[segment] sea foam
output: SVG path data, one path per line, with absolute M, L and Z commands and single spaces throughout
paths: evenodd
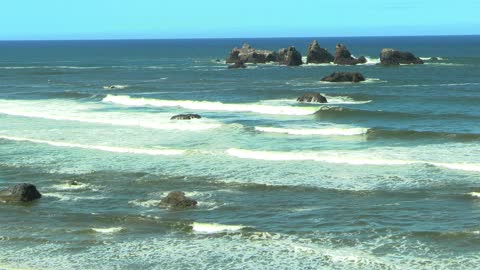
M 255 130 L 268 133 L 279 133 L 291 135 L 310 135 L 333 136 L 347 136 L 362 135 L 367 133 L 368 129 L 366 128 L 340 128 L 336 127 L 328 128 L 320 128 L 314 129 L 310 128 L 304 129 L 300 128 L 292 129 L 285 128 L 265 127 L 255 127 Z
M 95 112 L 95 110 L 102 108 L 101 104 L 80 104 L 73 102 L 56 100 L 47 102 L 43 101 L 18 101 L 0 100 L 0 114 L 33 118 L 38 118 L 61 121 L 71 121 L 96 124 L 102 124 L 118 126 L 128 126 L 164 130 L 201 131 L 218 128 L 223 125 L 218 122 L 206 119 L 194 120 L 186 122 L 170 121 L 170 117 L 174 114 L 157 114 L 132 112 L 128 113 L 118 112 Z
M 247 112 L 275 115 L 310 115 L 315 113 L 318 109 L 318 107 L 306 107 L 284 106 L 275 106 L 256 104 L 241 104 L 204 101 L 182 100 L 167 100 L 144 98 L 136 98 L 125 95 L 108 95 L 102 100 L 105 102 L 129 106 L 142 106 L 165 107 L 178 107 L 192 110 L 211 111 Z
M 475 172 L 480 172 L 480 163 L 442 163 L 429 161 L 389 158 L 382 158 L 367 152 L 359 153 L 336 151 L 310 152 L 303 153 L 299 152 L 264 151 L 250 150 L 231 148 L 226 150 L 226 154 L 232 156 L 244 159 L 262 160 L 271 161 L 312 161 L 336 164 L 359 165 L 374 165 L 397 166 L 419 164 L 427 164 L 448 169 Z
M 88 145 L 75 143 L 61 142 L 56 141 L 40 140 L 27 138 L 4 136 L 0 136 L 0 139 L 4 139 L 6 140 L 27 142 L 43 144 L 60 147 L 77 148 L 97 150 L 109 152 L 120 153 L 136 154 L 157 155 L 181 155 L 185 153 L 185 150 L 169 149 L 146 149 L 138 148 L 120 147 L 110 146 L 92 145 Z
M 238 231 L 244 228 L 245 228 L 245 226 L 239 225 L 226 225 L 215 223 L 200 223 L 194 222 L 192 225 L 192 229 L 194 232 L 212 234 L 212 233 L 229 232 Z

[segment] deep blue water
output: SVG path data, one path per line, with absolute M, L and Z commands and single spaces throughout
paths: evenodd
M 30 204 L 0 204 L 0 268 L 55 269 L 457 269 L 479 269 L 480 258 L 480 36 L 428 37 L 314 38 L 332 53 L 336 43 L 343 42 L 355 56 L 366 55 L 368 64 L 358 66 L 312 65 L 289 67 L 270 64 L 250 65 L 246 70 L 228 70 L 224 60 L 232 48 L 246 42 L 257 48 L 274 50 L 294 44 L 303 55 L 312 38 L 251 39 L 88 41 L 0 41 L 0 189 L 22 181 L 36 184 L 44 198 Z M 377 66 L 380 50 L 386 47 L 408 50 L 425 60 L 425 65 Z M 197 208 L 184 210 L 166 209 L 158 206 L 159 200 L 172 190 L 181 190 L 200 202 Z M 336 71 L 359 71 L 368 80 L 358 84 L 319 82 L 322 77 Z M 317 92 L 326 95 L 329 104 L 298 104 L 296 98 L 306 92 Z M 199 113 L 203 119 L 190 121 L 171 121 L 170 117 L 179 113 Z M 73 179 L 81 185 L 69 185 Z

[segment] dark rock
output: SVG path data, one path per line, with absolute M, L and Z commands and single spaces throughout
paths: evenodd
M 287 48 L 279 49 L 277 59 L 279 63 L 280 64 L 290 66 L 298 66 L 303 64 L 301 54 L 297 51 L 295 47 L 291 46 Z
M 334 61 L 334 56 L 328 52 L 328 50 L 321 48 L 316 40 L 315 40 L 308 46 L 307 51 L 307 63 L 317 63 L 315 64 L 322 63 L 329 63 Z
M 441 60 L 437 57 L 430 57 L 429 61 L 438 61 Z
M 196 114 L 178 114 L 180 115 L 176 115 L 172 117 L 171 116 L 171 120 L 185 120 L 198 119 L 203 118 L 200 115 Z
M 367 62 L 367 60 L 365 56 L 361 56 L 357 59 L 358 63 L 363 64 Z
M 171 191 L 166 197 L 161 200 L 160 205 L 176 208 L 184 208 L 193 207 L 197 205 L 197 201 L 190 198 L 186 197 L 184 192 L 178 191 Z
M 35 186 L 31 184 L 25 183 L 21 183 L 23 184 L 18 184 L 10 187 L 6 189 L 0 191 L 0 201 L 9 202 L 28 202 L 41 198 L 41 195 Z
M 362 63 L 366 63 L 366 58 L 362 56 L 361 57 L 357 59 L 352 57 L 351 53 L 349 51 L 345 45 L 339 43 L 339 44 L 336 45 L 336 50 L 334 59 L 334 63 L 340 65 L 354 65 Z
M 234 69 L 245 68 L 247 67 L 244 62 L 240 61 L 238 61 L 233 64 L 228 66 L 228 69 Z
M 307 93 L 297 98 L 297 101 L 300 102 L 304 102 L 321 103 L 327 103 L 327 98 L 322 95 L 318 93 Z
M 412 64 L 424 64 L 423 60 L 422 60 L 411 53 L 409 52 L 405 52 L 399 51 L 392 49 L 387 48 L 382 50 L 380 54 L 380 58 L 381 64 L 386 65 Z
M 363 75 L 357 72 L 335 72 L 321 79 L 321 81 L 334 82 L 352 82 L 356 83 L 361 81 L 365 81 L 365 79 Z
M 272 61 L 276 61 L 275 53 L 273 51 L 265 50 L 257 50 L 246 43 L 240 48 L 235 48 L 231 51 L 229 56 L 226 60 L 226 63 L 235 63 L 239 62 L 248 63 L 264 63 Z
M 66 182 L 68 183 L 66 184 L 74 186 L 81 185 L 81 183 L 77 181 L 73 180 L 71 180 Z

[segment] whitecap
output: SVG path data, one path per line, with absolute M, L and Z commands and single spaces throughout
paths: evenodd
M 480 198 L 480 192 L 470 192 L 472 193 L 469 193 L 467 194 L 473 197 Z
M 129 85 L 107 85 L 109 86 L 104 86 L 103 89 L 108 90 L 118 90 L 125 89 L 129 87 Z
M 91 230 L 98 233 L 107 234 L 112 234 L 120 232 L 124 230 L 124 228 L 122 227 L 113 227 L 109 228 L 91 228 Z
M 95 112 L 95 109 L 100 109 L 103 107 L 94 104 L 82 105 L 74 102 L 62 101 L 22 101 L 0 100 L 0 114 L 4 114 L 16 116 L 62 121 L 72 121 L 97 124 L 104 124 L 118 126 L 132 126 L 152 129 L 167 130 L 196 131 L 201 131 L 218 128 L 223 125 L 216 121 L 205 119 L 197 119 L 186 122 L 173 122 L 169 119 L 174 114 L 160 114 L 138 113 L 132 112 L 128 113 L 118 112 Z
M 367 133 L 368 129 L 366 128 L 342 128 L 338 127 L 326 128 L 308 128 L 304 129 L 300 128 L 286 128 L 264 127 L 255 127 L 255 130 L 263 132 L 272 133 L 279 133 L 291 135 L 310 135 L 333 136 L 347 136 L 362 135 Z
M 0 136 L 0 139 L 15 141 L 29 142 L 34 143 L 45 144 L 53 146 L 73 148 L 77 148 L 97 150 L 109 152 L 120 153 L 136 154 L 157 155 L 181 155 L 185 153 L 185 150 L 169 149 L 145 149 L 141 148 L 119 147 L 112 146 L 92 145 L 88 145 L 73 143 L 53 141 L 32 139 L 28 138 L 15 137 L 5 136 Z
M 307 107 L 285 106 L 273 106 L 257 104 L 241 104 L 204 101 L 182 100 L 165 100 L 145 98 L 136 98 L 125 95 L 108 95 L 102 100 L 105 102 L 130 106 L 142 106 L 165 107 L 179 107 L 192 110 L 215 111 L 244 112 L 250 112 L 263 114 L 280 115 L 310 115 L 315 113 L 319 108 Z
M 242 225 L 227 225 L 215 223 L 199 223 L 195 222 L 192 224 L 192 228 L 193 232 L 210 234 L 224 232 L 231 232 L 238 231 L 246 227 Z
M 382 158 L 372 154 L 336 151 L 310 152 L 292 152 L 270 151 L 244 150 L 246 149 L 229 148 L 231 149 L 226 150 L 226 154 L 232 156 L 244 159 L 262 160 L 271 161 L 312 161 L 336 164 L 361 165 L 372 165 L 399 166 L 419 164 L 427 164 L 448 169 L 475 172 L 480 172 L 480 164 L 472 163 L 443 163 L 428 161 L 390 158 Z

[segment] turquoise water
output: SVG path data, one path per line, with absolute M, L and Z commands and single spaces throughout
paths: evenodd
M 275 49 L 293 44 L 304 54 L 310 39 L 90 41 L 0 42 L 0 188 L 23 182 L 34 183 L 43 195 L 43 199 L 27 205 L 0 204 L 0 268 L 55 269 L 456 269 L 478 269 L 480 261 L 480 79 L 480 36 L 465 37 L 331 38 L 318 38 L 320 45 L 332 51 L 337 42 L 344 42 L 355 56 L 368 56 L 368 64 L 358 66 L 310 65 L 291 67 L 271 65 L 252 65 L 244 70 L 228 70 L 223 60 L 231 49 L 246 41 L 256 48 Z M 389 67 L 378 66 L 378 54 L 384 46 L 408 50 L 427 60 L 425 65 Z M 156 205 L 169 191 L 180 190 L 200 202 L 196 209 L 168 210 Z M 334 71 L 359 71 L 368 80 L 359 84 L 321 83 L 320 79 Z M 329 104 L 297 104 L 295 99 L 305 92 L 320 92 L 328 98 Z M 203 119 L 190 121 L 171 121 L 169 117 L 180 113 L 199 113 Z M 79 181 L 80 185 L 68 185 L 71 180 Z

